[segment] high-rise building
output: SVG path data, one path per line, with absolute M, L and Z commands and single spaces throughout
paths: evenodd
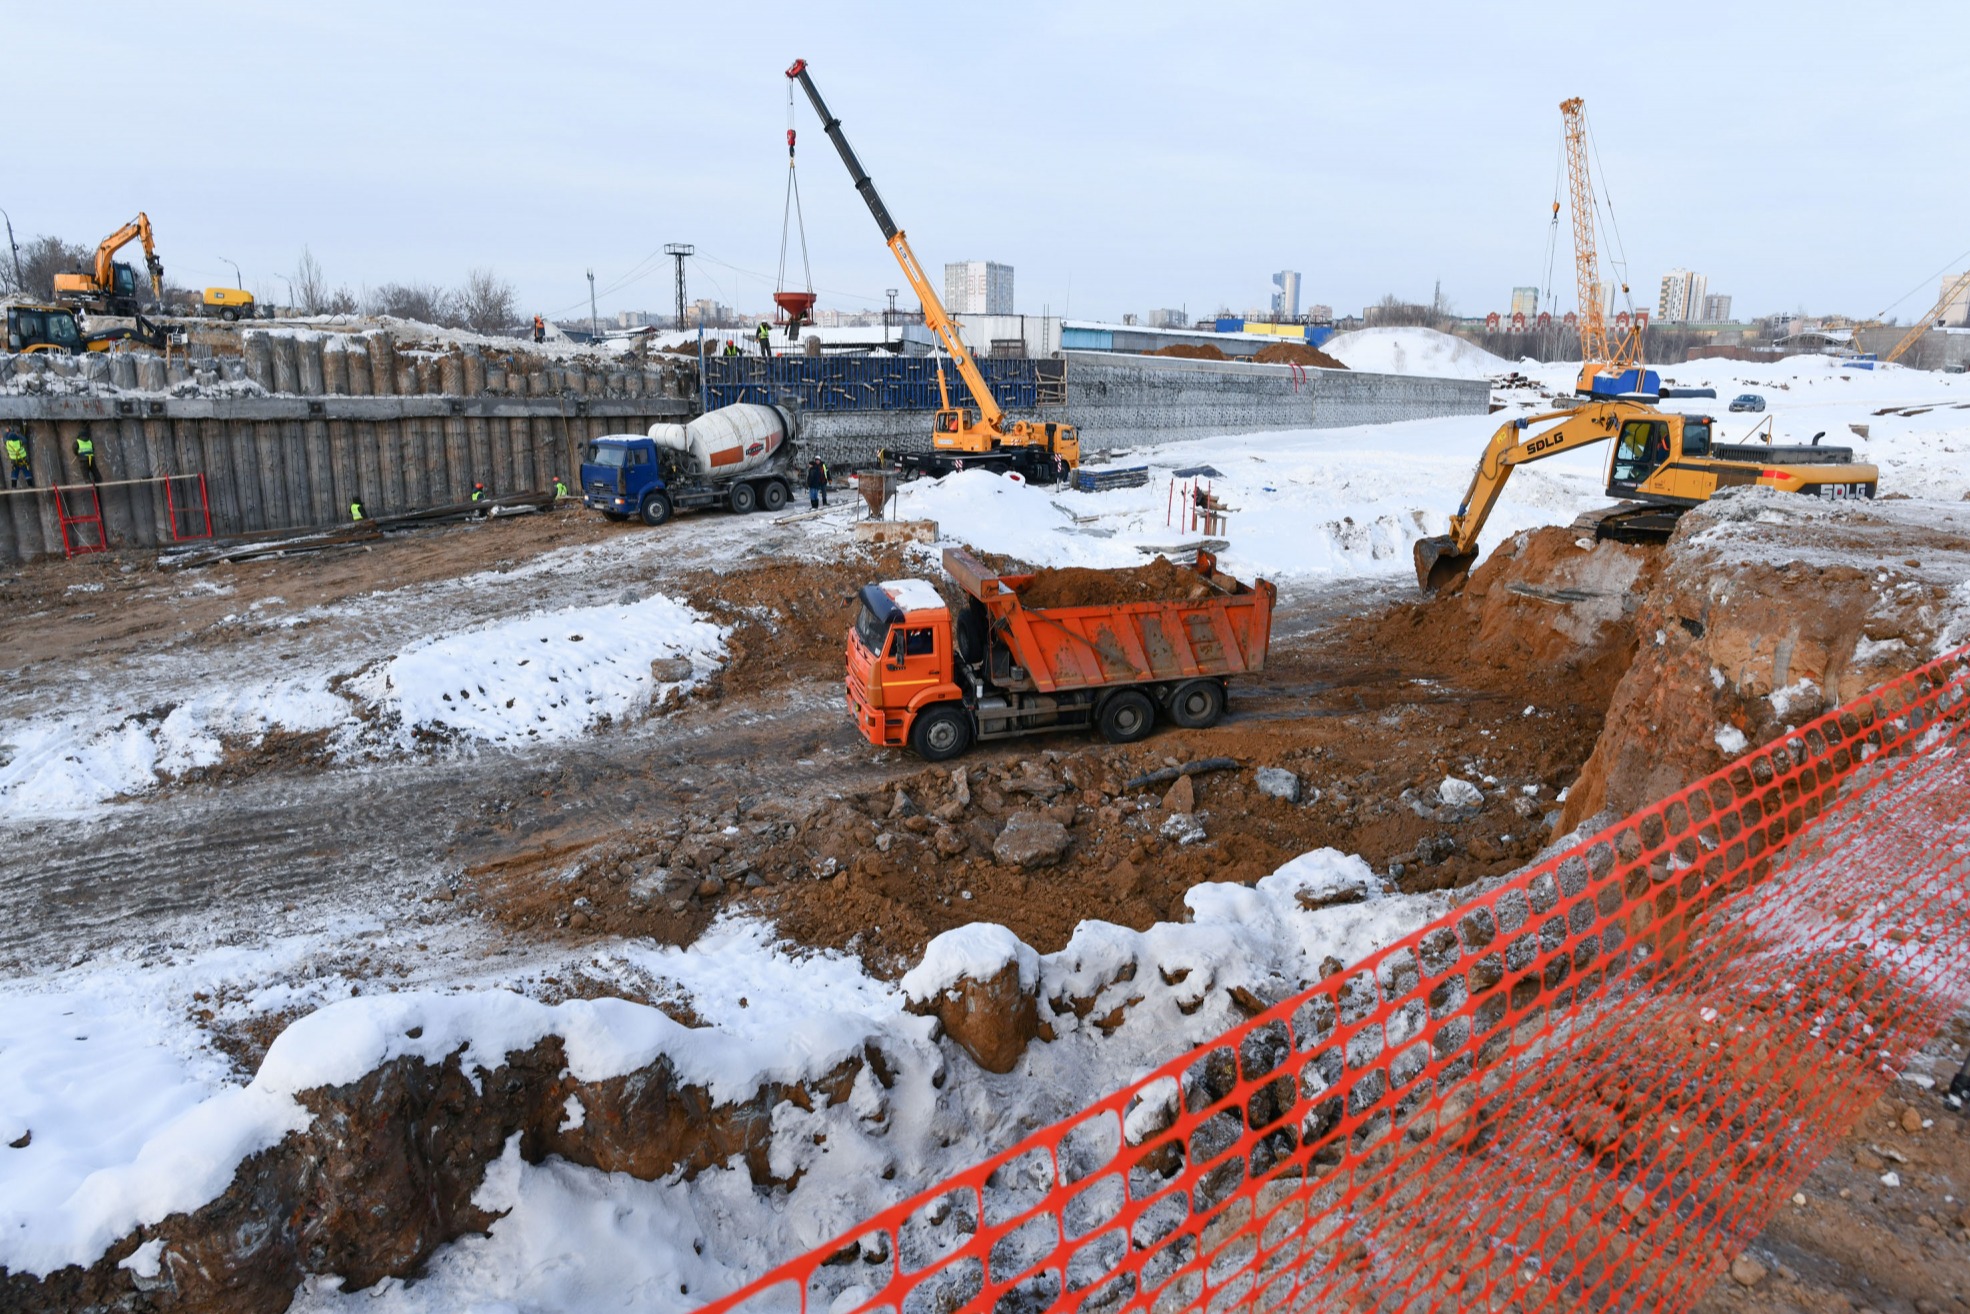
M 1942 324 L 1949 327 L 1970 327 L 1970 284 L 1966 284 L 1944 306 L 1939 318 Z M 1939 297 L 1946 296 L 1952 284 L 1965 277 L 1962 273 L 1945 276 L 1939 289 Z
M 1539 294 L 1539 288 L 1522 286 L 1512 288 L 1509 314 L 1514 315 L 1524 314 L 1529 320 L 1537 314 Z
M 1677 267 L 1663 278 L 1656 317 L 1659 322 L 1688 322 L 1696 319 L 1703 314 L 1703 303 L 1707 288 L 1707 276 Z
M 973 260 L 945 264 L 945 308 L 952 313 L 985 314 L 1014 314 L 1013 266 L 988 261 Z
M 1703 297 L 1702 303 L 1701 320 L 1707 323 L 1725 323 L 1731 321 L 1732 297 L 1728 294 L 1708 294 Z
M 1313 303 L 1307 307 L 1307 318 L 1317 324 L 1331 323 L 1334 319 L 1334 311 L 1330 305 L 1319 303 Z
M 1163 328 L 1183 328 L 1188 326 L 1188 317 L 1186 312 L 1180 309 L 1160 308 L 1148 312 L 1147 323 L 1150 327 Z
M 1272 283 L 1280 290 L 1271 297 L 1272 314 L 1283 319 L 1295 319 L 1299 314 L 1301 276 L 1298 271 L 1284 270 L 1272 274 Z

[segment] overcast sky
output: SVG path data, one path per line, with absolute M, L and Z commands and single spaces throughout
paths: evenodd
M 1897 300 L 1904 321 L 1928 308 L 1938 271 L 1970 249 L 1970 4 L 1653 3 L 1625 8 L 1473 4 L 706 4 L 171 3 L 165 5 L 3 4 L 10 103 L 56 107 L 13 123 L 0 154 L 0 200 L 21 239 L 44 232 L 91 243 L 143 208 L 170 278 L 186 286 L 233 282 L 228 256 L 260 294 L 277 298 L 305 243 L 336 283 L 458 282 L 470 266 L 491 266 L 517 286 L 525 312 L 586 312 L 588 267 L 596 271 L 603 313 L 673 305 L 668 241 L 696 243 L 689 291 L 753 309 L 770 304 L 781 243 L 788 63 L 802 56 L 925 266 L 982 257 L 1015 265 L 1019 309 L 1102 319 L 1172 305 L 1198 313 L 1266 304 L 1274 269 L 1303 271 L 1304 298 L 1349 313 L 1389 292 L 1426 301 L 1436 282 L 1459 313 L 1505 310 L 1513 285 L 1543 284 L 1563 97 L 1584 95 L 1640 306 L 1674 265 L 1702 271 L 1742 317 L 1783 309 L 1873 314 Z M 822 306 L 872 308 L 901 277 L 803 98 L 797 113 L 809 251 Z M 1555 278 L 1571 308 L 1570 241 L 1563 232 Z

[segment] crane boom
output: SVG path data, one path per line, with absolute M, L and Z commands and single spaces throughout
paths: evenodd
M 1938 301 L 1928 314 L 1916 322 L 1910 330 L 1883 358 L 1884 362 L 1894 362 L 1907 352 L 1944 315 L 1951 303 L 1970 289 L 1970 271 L 1966 271 L 1947 286 Z
M 1642 331 L 1639 324 L 1614 334 L 1608 329 L 1604 289 L 1600 275 L 1595 228 L 1597 210 L 1591 177 L 1583 98 L 1574 97 L 1561 102 L 1573 229 L 1583 366 L 1579 390 L 1590 393 L 1595 376 L 1602 374 L 1622 375 L 1642 365 Z
M 922 304 L 925 321 L 948 352 L 978 405 L 982 427 L 998 434 L 1004 430 L 1004 413 L 961 336 L 909 246 L 905 233 L 895 223 L 876 189 L 841 130 L 840 122 L 829 110 L 809 74 L 804 59 L 798 59 L 787 71 L 787 76 L 798 81 L 809 98 L 825 132 L 841 156 L 855 186 L 869 208 L 910 285 Z

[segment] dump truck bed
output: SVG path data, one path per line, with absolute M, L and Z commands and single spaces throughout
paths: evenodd
M 1192 568 L 1206 587 L 1203 597 L 1178 601 L 1147 601 L 1038 609 L 1025 606 L 1019 595 L 1034 581 L 1031 574 L 999 575 L 966 550 L 953 548 L 944 553 L 944 569 L 965 592 L 984 606 L 993 635 L 1008 648 L 1019 670 L 997 679 L 999 683 L 1049 693 L 1115 685 L 1227 677 L 1261 671 L 1266 658 L 1276 590 L 1263 579 L 1249 586 L 1216 571 L 1215 557 L 1200 551 Z

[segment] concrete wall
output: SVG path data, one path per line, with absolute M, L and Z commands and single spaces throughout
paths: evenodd
M 1483 416 L 1489 409 L 1490 390 L 1487 381 L 1431 378 L 1257 364 L 1068 351 L 1066 403 L 1017 417 L 1072 421 L 1079 427 L 1084 451 L 1141 447 L 1231 433 L 1376 424 L 1449 415 Z M 873 463 L 877 449 L 928 445 L 931 415 L 927 412 L 810 413 L 801 417 L 803 443 L 836 465 Z
M 105 528 L 112 548 L 171 543 L 172 516 L 163 484 L 119 481 L 203 475 L 215 537 L 347 524 L 349 500 L 360 497 L 372 517 L 462 502 L 479 481 L 494 495 L 548 489 L 557 473 L 574 485 L 581 446 L 591 437 L 690 417 L 695 383 L 670 365 L 630 368 L 473 353 L 398 351 L 385 334 L 324 345 L 320 335 L 248 335 L 246 357 L 187 362 L 140 354 L 76 358 L 0 356 L 0 427 L 27 434 L 37 486 L 34 491 L 0 491 L 0 562 L 19 562 L 64 551 L 52 484 L 82 485 L 85 479 L 72 447 L 85 425 L 95 445 Z M 172 485 L 177 502 L 196 502 L 196 487 L 188 480 Z M 85 491 L 68 494 L 70 513 L 89 504 Z

